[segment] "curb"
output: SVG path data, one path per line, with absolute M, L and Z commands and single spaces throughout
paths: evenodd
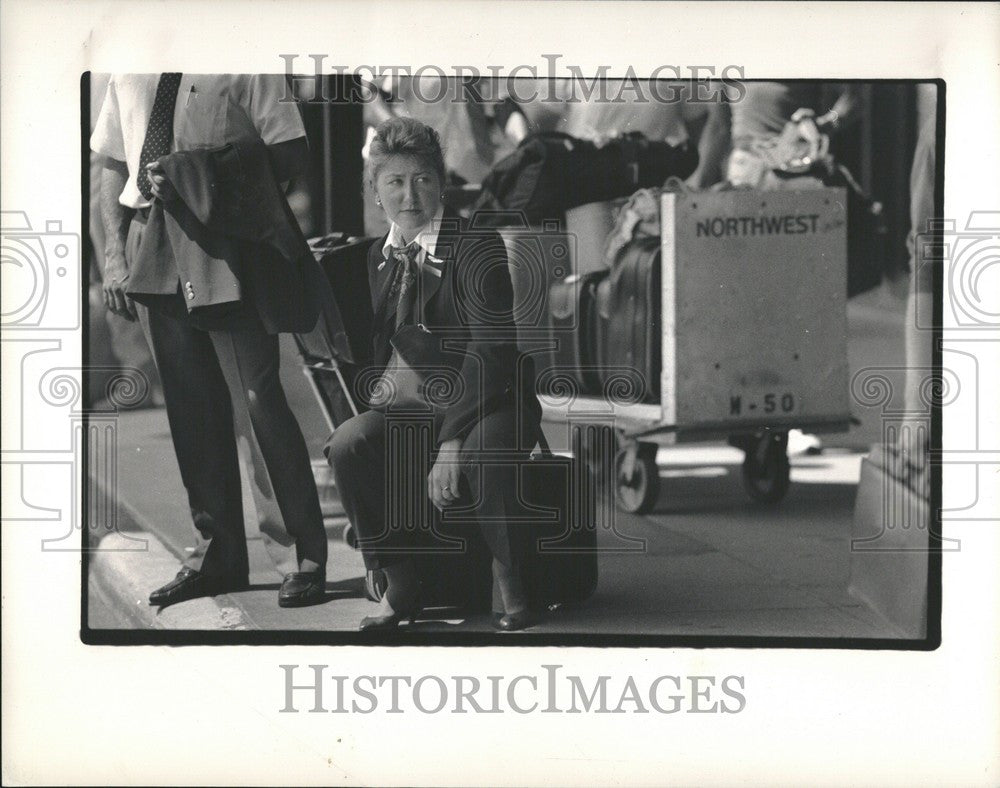
M 246 630 L 255 628 L 229 595 L 189 600 L 166 608 L 156 608 L 148 605 L 148 595 L 175 575 L 179 567 L 179 560 L 154 533 L 143 527 L 141 515 L 125 502 L 118 501 L 119 529 L 100 537 L 94 537 L 87 558 L 88 590 L 100 596 L 123 622 L 123 628 L 183 630 Z M 93 484 L 103 487 L 101 480 L 90 477 Z
M 212 598 L 199 598 L 165 608 L 156 608 L 149 605 L 147 599 L 151 590 L 160 586 L 176 573 L 178 566 L 177 558 L 154 536 L 146 532 L 143 537 L 148 541 L 145 549 L 136 549 L 136 541 L 118 533 L 110 534 L 100 541 L 100 545 L 90 556 L 88 571 L 88 588 L 102 597 L 115 611 L 135 628 L 154 629 L 212 630 L 246 630 L 252 628 L 243 614 L 225 595 Z

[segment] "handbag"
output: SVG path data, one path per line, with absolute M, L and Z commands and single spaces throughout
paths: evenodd
M 383 412 L 402 412 L 438 414 L 456 404 L 465 390 L 460 373 L 463 356 L 462 352 L 444 349 L 442 338 L 432 333 L 422 324 L 400 326 L 391 339 L 392 353 L 386 366 L 371 383 L 366 398 L 371 409 Z

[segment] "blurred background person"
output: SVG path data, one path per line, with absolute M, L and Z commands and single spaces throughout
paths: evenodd
M 775 145 L 798 110 L 807 110 L 815 115 L 815 126 L 823 134 L 834 135 L 854 123 L 858 106 L 857 91 L 853 85 L 843 86 L 835 103 L 824 112 L 822 84 L 818 82 L 761 82 L 747 81 L 738 87 L 722 85 L 722 100 L 710 103 L 706 123 L 699 144 L 699 165 L 687 181 L 692 187 L 702 189 L 710 187 L 721 181 L 772 188 L 778 185 L 770 171 L 771 165 L 779 163 L 770 159 L 766 151 Z M 744 92 L 740 99 L 740 87 Z
M 88 269 L 89 289 L 89 325 L 90 335 L 88 363 L 92 369 L 88 394 L 91 408 L 106 398 L 106 388 L 115 367 L 137 369 L 149 383 L 148 395 L 136 407 L 157 407 L 163 404 L 162 388 L 148 344 L 138 323 L 116 318 L 103 307 L 103 274 L 106 237 L 101 212 L 100 196 L 101 176 L 104 164 L 102 155 L 91 150 L 89 180 L 89 227 L 90 253 Z M 94 131 L 111 74 L 92 73 L 90 85 L 90 133 Z M 109 368 L 107 372 L 98 371 L 101 367 Z
M 628 83 L 619 79 L 607 79 L 602 86 L 585 98 L 578 96 L 578 100 L 567 101 L 564 118 L 557 129 L 578 138 L 589 140 L 600 146 L 611 138 L 634 132 L 642 133 L 650 141 L 663 141 L 675 146 L 686 144 L 692 136 L 687 126 L 697 115 L 696 110 L 690 109 L 691 83 L 660 81 L 653 87 L 648 79 Z
M 933 335 L 929 320 L 921 319 L 922 326 L 918 325 L 918 316 L 928 317 L 933 314 L 934 273 L 943 263 L 931 227 L 931 220 L 935 218 L 936 124 L 936 85 L 923 84 L 918 87 L 917 99 L 918 133 L 915 152 L 910 175 L 910 231 L 906 239 L 910 263 L 909 288 L 907 298 L 905 333 L 906 378 L 905 382 L 904 409 L 915 417 L 909 419 L 901 426 L 898 447 L 905 461 L 914 468 L 924 468 L 929 454 L 930 421 L 919 416 L 926 408 L 919 395 L 933 362 Z

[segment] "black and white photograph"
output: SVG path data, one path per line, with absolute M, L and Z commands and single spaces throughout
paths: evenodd
M 943 84 L 931 81 L 525 79 L 301 75 L 288 57 L 289 74 L 88 74 L 90 173 L 89 357 L 103 371 L 87 381 L 92 406 L 117 413 L 117 475 L 104 479 L 99 446 L 88 451 L 96 508 L 126 513 L 115 531 L 89 529 L 98 549 L 88 567 L 87 636 L 142 644 L 142 630 L 224 630 L 241 643 L 240 633 L 324 633 L 335 643 L 404 636 L 409 643 L 624 642 L 770 637 L 784 642 L 932 644 L 939 630 L 937 540 L 930 516 L 932 411 L 947 382 L 933 370 L 932 329 L 907 331 L 906 311 L 932 304 L 937 265 L 931 245 L 942 170 L 937 141 L 947 113 Z
M 1000 273 L 1000 12 L 994 4 L 855 3 L 355 1 L 9 0 L 0 8 L 2 165 L 3 785 L 135 785 L 995 785 L 1000 779 L 998 512 Z

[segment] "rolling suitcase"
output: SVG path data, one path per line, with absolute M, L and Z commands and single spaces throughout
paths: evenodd
M 605 384 L 615 375 L 614 367 L 626 366 L 634 372 L 641 384 L 641 401 L 658 402 L 660 390 L 661 354 L 661 301 L 660 238 L 656 237 L 636 238 L 620 250 L 608 279 L 608 291 L 606 297 L 607 322 L 603 358 L 609 369 L 605 374 Z
M 375 238 L 349 237 L 342 233 L 334 233 L 310 241 L 314 256 L 326 276 L 335 308 L 340 316 L 346 338 L 348 349 L 341 360 L 362 366 L 371 362 L 372 346 L 373 317 L 367 267 L 368 252 Z
M 572 256 L 571 271 L 578 274 L 585 274 L 594 271 L 607 269 L 606 252 L 608 237 L 615 227 L 618 215 L 625 201 L 620 199 L 589 203 L 567 210 L 565 216 L 566 234 L 575 241 L 570 247 Z
M 321 293 L 322 317 L 312 332 L 293 335 L 313 390 L 327 417 L 330 428 L 334 428 L 367 408 L 355 386 L 358 374 L 371 360 L 372 313 L 367 271 L 367 256 L 372 240 L 348 238 L 340 232 L 309 241 L 313 252 L 331 287 Z
M 580 387 L 580 393 L 593 393 L 600 390 L 601 380 L 597 369 L 598 355 L 597 345 L 599 320 L 597 304 L 597 288 L 602 279 L 608 276 L 608 271 L 603 270 L 581 275 L 572 275 L 550 286 L 548 302 L 551 334 L 555 344 L 550 357 L 550 366 L 559 368 L 561 372 L 549 378 L 549 382 L 554 384 L 568 372 Z
M 539 441 L 541 451 L 519 465 L 519 485 L 523 510 L 518 523 L 511 525 L 512 546 L 520 555 L 524 573 L 525 587 L 531 606 L 536 609 L 567 603 L 583 602 L 593 594 L 598 580 L 596 512 L 596 488 L 575 459 L 553 455 L 542 436 Z M 491 555 L 474 521 L 447 520 L 438 523 L 438 530 L 443 536 L 464 538 L 467 547 L 463 552 L 437 553 L 416 557 L 423 578 L 424 607 L 449 607 L 482 612 L 489 610 L 492 599 Z M 365 592 L 372 601 L 380 601 L 386 585 L 383 571 L 367 571 Z
M 538 510 L 540 517 L 529 526 L 520 530 L 523 540 L 521 546 L 527 592 L 533 606 L 540 607 L 585 601 L 595 590 L 598 579 L 596 512 L 597 508 L 597 489 L 576 458 L 557 456 L 552 453 L 544 437 L 539 435 L 540 452 L 521 466 L 523 498 L 525 506 Z

